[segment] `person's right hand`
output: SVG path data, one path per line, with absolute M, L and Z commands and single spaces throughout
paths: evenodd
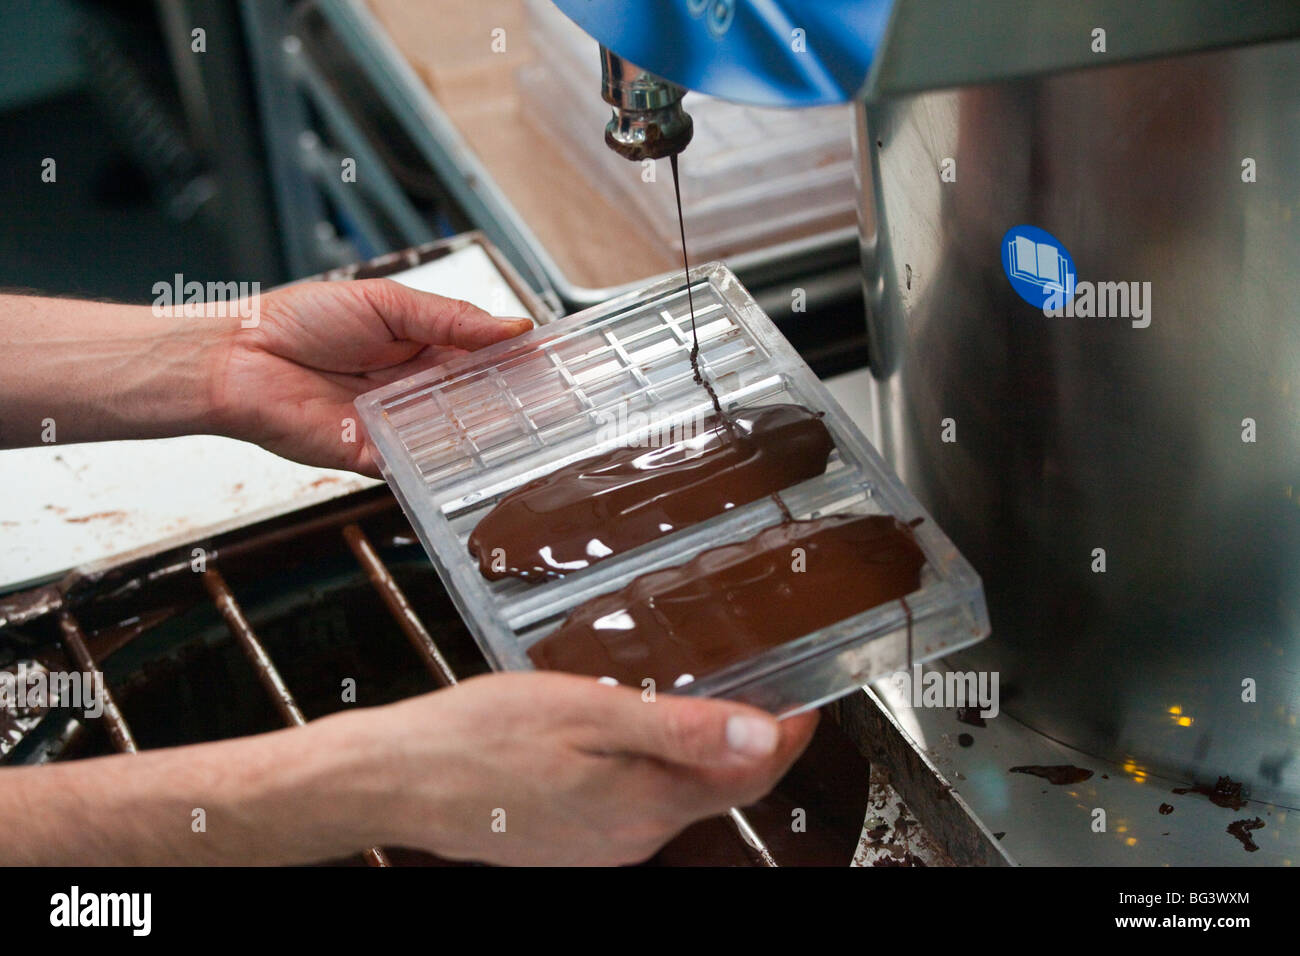
M 806 746 L 818 721 L 815 712 L 780 721 L 761 711 L 740 704 L 664 694 L 647 703 L 637 689 L 602 685 L 592 679 L 556 673 L 494 674 L 469 680 L 459 686 L 377 709 L 328 718 L 313 725 L 360 759 L 368 779 L 352 812 L 371 818 L 367 839 L 378 844 L 423 849 L 447 858 L 505 864 L 625 864 L 645 860 L 690 823 L 757 801 L 773 787 Z

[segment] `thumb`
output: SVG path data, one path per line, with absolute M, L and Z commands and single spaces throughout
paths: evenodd
M 395 337 L 427 345 L 446 346 L 468 350 L 478 349 L 516 336 L 533 328 L 533 320 L 526 318 L 498 318 L 466 301 L 412 289 L 388 279 L 375 279 L 353 284 L 374 286 L 361 291 L 382 316 Z
M 608 694 L 608 703 L 619 702 L 600 717 L 598 724 L 602 748 L 653 757 L 673 764 L 697 767 L 733 766 L 768 761 L 782 747 L 782 732 L 777 720 L 763 711 L 743 705 L 722 701 L 661 695 L 652 703 L 644 702 L 639 695 Z

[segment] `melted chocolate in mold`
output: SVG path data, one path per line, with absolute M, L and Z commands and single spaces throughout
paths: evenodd
M 1218 806 L 1233 810 L 1241 810 L 1246 804 L 1246 799 L 1243 795 L 1243 784 L 1233 780 L 1228 776 L 1220 776 L 1213 786 L 1206 784 L 1198 784 L 1192 787 L 1182 788 L 1175 788 L 1172 792 L 1176 794 L 1195 794 L 1207 797 L 1210 801 Z
M 536 667 L 606 677 L 637 687 L 649 677 L 661 688 L 674 687 L 917 590 L 925 558 L 909 528 L 888 515 L 842 516 L 792 521 L 767 528 L 749 540 L 708 550 L 684 564 L 641 575 L 621 590 L 595 598 L 576 608 L 559 628 L 528 649 Z M 802 570 L 796 570 L 792 550 L 803 548 Z
M 472 531 L 467 544 L 483 575 L 491 581 L 513 576 L 538 581 L 581 570 L 602 560 L 824 473 L 834 443 L 820 415 L 798 405 L 782 404 L 743 409 L 735 414 L 730 434 L 715 416 L 706 421 L 706 430 L 696 437 L 657 448 L 623 447 L 573 463 L 526 484 L 502 498 Z
M 1070 765 L 1053 765 L 1049 766 L 1035 765 L 1011 767 L 1010 772 L 1027 774 L 1042 778 L 1055 785 L 1067 785 L 1080 783 L 1091 778 L 1094 772 L 1090 770 Z

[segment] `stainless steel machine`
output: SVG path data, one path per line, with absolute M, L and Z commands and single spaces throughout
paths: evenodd
M 1004 711 L 1061 742 L 1132 769 L 1200 782 L 1228 774 L 1261 798 L 1300 808 L 1300 226 L 1300 6 L 1292 2 L 1089 2 L 1064 5 L 1018 0 L 960 6 L 927 0 L 818 4 L 812 13 L 790 3 L 696 2 L 639 6 L 558 0 L 559 6 L 606 46 L 606 99 L 616 108 L 607 138 L 655 137 L 656 114 L 629 113 L 610 77 L 635 76 L 643 100 L 675 104 L 682 86 L 759 102 L 814 103 L 846 91 L 857 98 L 863 275 L 882 451 L 984 577 L 994 638 L 970 652 L 964 665 L 1000 671 Z M 1048 317 L 1015 294 L 1001 261 L 1003 235 L 1021 223 L 1047 230 L 1072 253 L 1081 281 L 1149 283 L 1149 319 Z

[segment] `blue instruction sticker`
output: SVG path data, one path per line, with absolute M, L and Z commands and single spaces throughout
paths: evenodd
M 1008 230 L 1002 240 L 1001 256 L 1004 270 L 1013 288 L 1025 301 L 1041 310 L 1050 305 L 1057 310 L 1075 294 L 1077 271 L 1074 263 L 1066 247 L 1048 232 L 1034 226 L 1021 224 Z

